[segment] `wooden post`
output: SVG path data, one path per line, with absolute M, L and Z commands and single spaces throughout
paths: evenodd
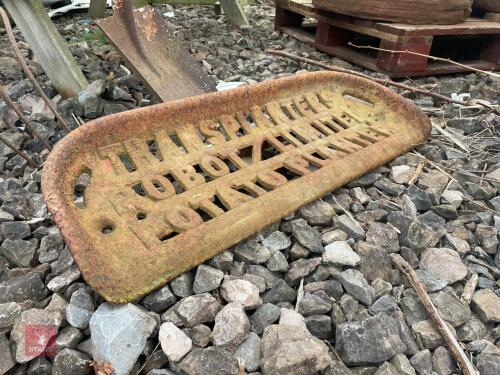
M 3 0 L 3 3 L 30 46 L 42 67 L 58 92 L 64 97 L 76 96 L 78 92 L 87 87 L 88 83 L 69 50 L 67 46 L 48 16 L 40 0 Z
M 91 0 L 89 9 L 88 13 L 88 17 L 92 19 L 97 19 L 104 18 L 105 16 L 106 4 L 107 0 Z
M 248 21 L 238 0 L 219 0 L 226 16 L 231 23 L 237 26 L 244 26 L 249 25 Z

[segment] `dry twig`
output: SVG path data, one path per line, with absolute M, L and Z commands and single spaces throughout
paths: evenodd
M 445 322 L 441 317 L 437 309 L 430 299 L 425 286 L 421 281 L 411 266 L 398 254 L 391 254 L 391 258 L 397 267 L 407 278 L 414 290 L 415 290 L 420 301 L 424 306 L 452 354 L 462 371 L 466 375 L 479 375 L 479 373 L 474 367 L 460 346 L 457 340 Z
M 465 305 L 469 305 L 471 301 L 472 297 L 473 294 L 476 288 L 478 281 L 478 274 L 474 273 L 471 277 L 467 282 L 463 290 L 463 292 L 460 298 L 460 301 Z
M 25 61 L 19 49 L 11 28 L 10 21 L 4 9 L 0 6 L 0 17 L 2 18 L 5 29 L 10 43 L 14 51 L 15 56 L 28 78 L 31 82 L 37 92 L 42 98 L 63 128 L 68 132 L 71 132 L 65 120 L 61 117 L 53 103 L 46 95 L 36 80 L 34 76 L 29 67 Z
M 37 169 L 41 166 L 37 165 L 32 159 L 20 150 L 17 148 L 10 142 L 2 136 L 0 134 L 0 142 L 3 143 L 17 154 L 24 159 L 33 167 Z
M 425 57 L 431 60 L 449 63 L 454 65 L 459 66 L 468 70 L 487 75 L 499 79 L 500 75 L 495 73 L 475 68 L 471 66 L 459 63 L 448 58 L 442 58 L 426 54 L 416 52 L 407 50 L 395 50 L 387 49 L 366 45 L 361 46 L 355 44 L 351 42 L 348 42 L 348 46 L 349 45 L 355 48 L 362 49 L 367 49 L 390 53 L 393 54 L 409 54 L 417 56 Z
M 270 54 L 317 66 L 324 68 L 322 69 L 333 71 L 350 74 L 357 76 L 385 85 L 390 86 L 420 94 L 430 96 L 440 100 L 446 102 L 463 106 L 468 106 L 468 103 L 460 100 L 450 98 L 446 96 L 423 89 L 414 87 L 387 79 L 382 79 L 376 78 L 351 70 L 333 66 L 328 64 L 291 54 L 284 51 L 269 49 L 265 51 Z M 500 110 L 489 104 L 483 103 L 477 103 L 481 106 L 490 110 L 500 116 Z

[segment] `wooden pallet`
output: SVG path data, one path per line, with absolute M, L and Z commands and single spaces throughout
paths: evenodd
M 418 25 L 396 24 L 364 20 L 314 9 L 311 0 L 276 0 L 276 8 L 275 29 L 291 36 L 322 51 L 366 68 L 384 73 L 394 78 L 409 76 L 421 76 L 454 73 L 466 71 L 468 69 L 446 62 L 434 62 L 425 57 L 404 53 L 393 53 L 353 48 L 349 43 L 368 45 L 390 50 L 404 51 L 406 50 L 455 60 L 478 69 L 495 70 L 500 68 L 500 23 L 484 19 L 470 18 L 461 24 L 453 25 Z

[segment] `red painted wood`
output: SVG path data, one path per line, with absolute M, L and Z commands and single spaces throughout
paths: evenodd
M 428 59 L 424 56 L 420 56 L 406 53 L 392 53 L 379 51 L 377 57 L 377 66 L 381 69 L 393 72 L 410 72 L 424 70 L 427 68 Z M 429 55 L 432 44 L 433 37 L 412 37 L 403 42 L 393 42 L 382 39 L 379 48 L 400 51 L 411 51 L 427 55 Z

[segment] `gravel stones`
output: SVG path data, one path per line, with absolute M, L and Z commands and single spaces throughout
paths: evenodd
M 250 323 L 245 313 L 242 305 L 236 302 L 232 302 L 223 307 L 221 311 L 215 316 L 215 324 L 212 333 L 212 342 L 217 346 L 225 346 L 234 347 L 240 344 L 248 335 L 250 328 Z
M 261 358 L 261 350 L 260 352 L 261 341 L 260 337 L 254 332 L 250 332 L 248 336 L 238 347 L 235 352 L 234 356 L 240 360 L 240 362 L 244 364 L 244 368 L 248 373 L 252 372 L 257 371 L 260 366 Z
M 262 304 L 262 301 L 259 295 L 259 289 L 255 285 L 248 281 L 244 280 L 237 279 L 235 280 L 225 280 L 222 285 L 221 290 L 221 294 L 224 299 L 229 302 L 237 302 L 241 304 L 245 309 L 252 309 Z
M 436 329 L 434 323 L 430 320 L 423 320 L 412 325 L 411 329 L 422 344 L 424 348 L 432 350 L 444 344 L 441 335 Z M 448 327 L 455 336 L 456 332 L 452 326 L 448 324 Z
M 329 204 L 321 200 L 317 200 L 303 207 L 299 210 L 302 217 L 306 220 L 309 225 L 316 226 L 326 226 L 330 224 L 333 216 L 335 212 L 333 207 Z
M 314 253 L 322 253 L 324 249 L 322 243 L 321 235 L 317 230 L 308 225 L 304 219 L 299 219 L 291 221 L 292 234 L 299 244 L 308 249 Z
M 264 294 L 262 299 L 264 303 L 290 302 L 293 302 L 296 298 L 296 294 L 295 290 L 288 285 L 284 280 L 278 278 L 273 284 L 271 288 Z
M 367 306 L 369 306 L 372 304 L 373 296 L 373 291 L 361 272 L 353 269 L 349 269 L 338 274 L 337 276 L 342 285 L 349 295 L 361 302 Z
M 29 273 L 22 276 L 14 277 L 0 283 L 0 303 L 11 302 L 23 302 L 27 300 L 40 301 L 48 295 L 48 290 L 38 274 L 34 273 Z
M 496 294 L 490 289 L 483 289 L 475 292 L 472 297 L 472 308 L 478 315 L 483 322 L 500 322 L 500 297 Z
M 451 287 L 448 287 L 440 291 L 430 294 L 430 298 L 438 310 L 442 318 L 454 327 L 460 326 L 471 319 L 471 312 L 469 306 L 461 302 L 457 297 Z
M 198 266 L 193 286 L 193 291 L 197 294 L 211 291 L 219 287 L 221 283 L 224 276 L 224 272 L 222 271 L 206 265 Z
M 496 348 L 494 345 L 488 344 L 478 356 L 477 360 L 477 364 L 476 366 L 481 375 L 497 375 L 500 371 L 500 349 Z
M 68 349 L 64 349 L 56 355 L 52 368 L 52 375 L 88 375 L 92 374 L 93 370 L 91 366 L 92 362 L 91 359 L 84 354 L 79 352 L 75 350 Z
M 69 324 L 74 327 L 81 329 L 85 329 L 87 328 L 94 310 L 94 304 L 91 296 L 83 289 L 79 289 L 72 294 L 69 305 L 67 306 L 66 313 L 66 318 Z
M 187 297 L 182 300 L 176 305 L 175 310 L 180 320 L 185 326 L 190 327 L 207 322 L 213 321 L 217 313 L 221 308 L 221 304 L 213 297 L 208 293 L 202 293 L 204 294 L 195 295 Z
M 6 373 L 16 364 L 13 358 L 11 353 L 9 340 L 8 340 L 4 334 L 0 334 L 0 374 L 2 375 Z
M 165 353 L 170 361 L 175 362 L 180 360 L 191 350 L 192 346 L 192 341 L 183 331 L 178 328 L 171 322 L 166 322 L 161 325 L 159 332 L 159 340 L 161 344 L 162 349 Z
M 271 254 L 270 250 L 261 244 L 256 241 L 256 240 L 252 238 L 238 244 L 234 248 L 234 254 L 236 259 L 243 262 L 247 263 L 258 264 L 264 263 L 270 258 Z
M 464 279 L 467 275 L 467 268 L 462 262 L 459 254 L 453 250 L 445 248 L 430 248 L 423 252 L 420 264 L 421 269 L 432 272 L 442 279 L 447 281 L 449 285 Z
M 301 375 L 307 373 L 314 373 L 324 369 L 329 366 L 332 360 L 329 354 L 328 347 L 321 341 L 313 336 L 305 330 L 297 329 L 297 326 L 275 325 L 271 325 L 265 329 L 261 344 L 262 357 L 261 368 L 263 375 Z
M 133 304 L 119 305 L 112 305 L 104 302 L 94 313 L 90 321 L 90 327 L 92 343 L 94 350 L 94 360 L 106 362 L 112 365 L 116 375 L 125 375 L 129 373 L 143 349 L 147 339 L 156 327 L 156 323 L 155 319 Z
M 268 236 L 262 240 L 262 245 L 269 249 L 271 251 L 279 251 L 287 249 L 291 245 L 291 241 L 289 237 L 284 233 L 279 231 L 275 231 Z
M 359 256 L 354 252 L 346 241 L 334 241 L 326 246 L 323 255 L 323 263 L 333 265 L 354 267 L 358 265 L 361 260 Z
M 337 326 L 336 333 L 336 348 L 345 364 L 353 366 L 363 366 L 381 363 L 397 355 L 405 352 L 406 347 L 399 337 L 398 328 L 394 319 L 384 313 L 380 313 L 374 317 L 361 321 L 356 321 L 344 323 Z
M 50 355 L 55 348 L 51 346 L 62 321 L 62 314 L 57 311 L 36 309 L 30 309 L 22 312 L 16 320 L 11 333 L 11 340 L 16 343 L 16 347 L 14 355 L 16 363 L 26 363 L 44 353 Z
M 150 293 L 142 300 L 141 304 L 149 310 L 154 311 L 158 313 L 165 310 L 174 305 L 177 300 L 170 287 L 167 283 L 166 285 Z
M 264 303 L 263 305 L 259 306 L 250 318 L 251 328 L 252 331 L 260 335 L 261 335 L 266 327 L 272 324 L 277 321 L 280 317 L 280 308 L 274 304 L 268 303 Z
M 38 240 L 36 239 L 25 240 L 19 239 L 14 240 L 6 239 L 2 244 L 0 248 L 0 254 L 6 258 L 13 264 L 18 267 L 30 267 L 35 265 L 36 261 L 36 252 L 38 245 Z

